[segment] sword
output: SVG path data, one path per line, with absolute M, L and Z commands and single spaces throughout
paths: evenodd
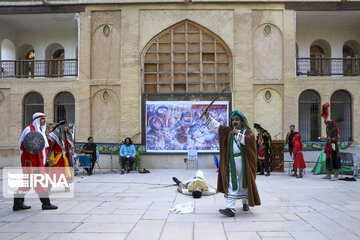
M 206 112 L 211 106 L 224 92 L 232 86 L 230 85 L 226 87 L 225 87 L 222 91 L 213 98 L 210 104 L 206 107 L 201 116 L 200 119 L 203 117 Z

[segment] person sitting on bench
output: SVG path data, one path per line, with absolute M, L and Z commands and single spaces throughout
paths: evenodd
M 130 170 L 134 164 L 136 151 L 135 146 L 134 146 L 130 137 L 128 137 L 124 140 L 124 144 L 121 147 L 120 151 L 121 163 L 122 167 L 121 174 L 124 174 L 125 170 L 125 166 L 126 162 L 130 162 L 129 163 L 127 170 L 127 173 L 130 173 Z

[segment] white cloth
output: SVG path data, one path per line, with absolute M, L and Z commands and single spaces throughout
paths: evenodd
M 173 213 L 181 213 L 183 214 L 188 213 L 192 213 L 194 208 L 193 205 L 193 203 L 189 202 L 186 203 L 178 204 L 173 208 L 172 208 L 169 210 Z
M 228 192 L 226 196 L 226 197 L 231 198 L 237 199 L 248 198 L 248 189 L 246 188 L 242 188 L 242 166 L 242 157 L 240 156 L 236 157 L 234 157 L 235 162 L 236 172 L 237 186 L 238 186 L 237 190 L 233 190 L 232 188 L 231 173 L 231 166 L 229 166 L 229 183 Z M 237 145 L 234 139 L 233 148 L 234 154 L 239 153 L 240 153 L 240 150 Z
M 42 118 L 38 118 L 37 117 L 41 116 L 45 116 L 45 114 L 43 113 L 38 112 L 33 114 L 33 119 L 32 123 L 35 129 L 35 131 L 37 131 L 43 135 L 45 141 L 45 145 L 42 151 L 43 159 L 43 164 L 47 163 L 46 162 L 46 158 L 45 149 L 49 146 L 48 143 L 46 135 L 46 129 L 47 127 L 46 122 L 42 127 L 40 124 L 40 119 Z M 30 126 L 27 126 L 23 131 L 18 143 L 19 149 L 26 135 L 30 132 L 31 132 Z M 20 149 L 20 154 L 22 154 L 22 152 Z M 35 119 L 36 117 L 37 119 Z M 45 118 L 46 120 L 46 117 Z

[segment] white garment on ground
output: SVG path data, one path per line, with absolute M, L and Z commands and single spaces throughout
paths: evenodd
M 171 212 L 176 213 L 189 213 L 193 212 L 194 206 L 193 208 L 193 203 L 189 202 L 181 204 L 178 204 L 173 208 L 170 209 Z
M 232 189 L 231 172 L 231 167 L 230 165 L 229 167 L 229 183 L 228 192 L 225 196 L 226 200 L 225 204 L 226 208 L 235 208 L 235 201 L 238 199 L 243 199 L 243 204 L 247 204 L 248 196 L 248 188 L 242 188 L 242 158 L 243 157 L 239 156 L 238 157 L 234 157 L 236 170 L 236 174 L 237 184 L 238 188 L 235 190 Z M 233 144 L 233 148 L 234 154 L 239 153 L 240 153 L 240 150 L 236 142 L 236 141 L 241 144 L 245 146 L 245 137 L 244 135 L 247 130 L 246 128 L 243 134 L 242 135 L 238 129 L 238 134 L 235 136 Z M 212 118 L 210 116 L 207 121 L 207 125 L 211 128 L 217 131 L 218 131 L 220 125 L 221 124 Z M 229 166 L 230 162 L 229 160 Z

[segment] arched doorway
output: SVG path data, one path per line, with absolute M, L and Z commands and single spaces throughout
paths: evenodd
M 18 48 L 17 55 L 18 60 L 17 63 L 16 69 L 16 73 L 18 77 L 34 77 L 35 63 L 34 61 L 35 57 L 35 52 L 34 47 L 28 44 L 23 44 L 22 46 Z
M 15 60 L 16 57 L 15 46 L 12 41 L 8 39 L 4 39 L 1 44 L 1 59 L 2 61 L 7 60 Z
M 352 59 L 355 55 L 354 51 L 352 47 L 348 45 L 344 45 L 343 48 L 343 59 L 344 57 L 343 64 L 343 71 L 344 75 L 352 75 L 353 72 Z
M 352 139 L 352 136 L 351 131 L 352 133 L 351 118 L 352 114 L 351 113 L 351 98 L 350 94 L 346 91 L 342 90 L 337 90 L 339 91 L 334 92 L 331 97 L 331 118 L 337 125 L 340 131 L 340 137 L 342 141 L 347 141 Z
M 358 57 L 359 57 L 360 51 L 360 45 L 357 41 L 353 40 L 349 40 L 344 43 L 343 50 L 343 74 L 346 76 L 359 75 L 360 73 L 360 61 Z
M 320 95 L 316 91 L 312 90 L 305 90 L 300 94 L 299 101 L 299 132 L 302 136 L 302 140 L 309 141 L 316 141 L 320 134 L 320 130 L 321 126 L 320 123 L 320 109 L 321 111 L 320 102 Z
M 310 69 L 311 75 L 330 75 L 331 73 L 331 63 L 330 59 L 331 55 L 331 50 L 330 46 L 328 42 L 324 40 L 316 40 L 311 44 L 310 51 Z
M 60 77 L 63 75 L 63 61 L 65 54 L 64 49 L 59 49 L 54 52 L 52 56 L 53 61 L 52 62 L 52 66 L 50 74 L 53 75 Z
M 32 115 L 37 112 L 44 112 L 44 102 L 43 98 L 39 93 L 35 92 L 30 92 L 25 96 L 23 104 L 24 114 L 23 124 L 24 128 L 29 125 L 32 121 Z
M 61 44 L 57 43 L 52 43 L 46 48 L 45 55 L 47 60 L 48 60 L 47 68 L 48 75 L 51 77 L 59 77 L 63 76 L 64 72 L 64 63 L 63 61 L 65 56 L 65 52 L 64 48 Z
M 310 49 L 310 55 L 311 61 L 310 66 L 311 72 L 315 73 L 316 74 L 322 74 L 326 72 L 326 62 L 322 59 L 325 58 L 325 52 L 323 48 L 321 46 L 317 45 L 313 45 Z
M 1 59 L 3 62 L 1 63 L 0 70 L 0 74 L 3 76 L 14 76 L 15 74 L 15 63 L 16 57 L 15 46 L 12 41 L 8 39 L 4 39 L 1 43 Z
M 71 93 L 67 92 L 61 92 L 55 97 L 54 106 L 54 121 L 57 122 L 62 121 L 60 120 L 65 120 L 70 123 L 75 123 L 75 101 L 74 97 Z

